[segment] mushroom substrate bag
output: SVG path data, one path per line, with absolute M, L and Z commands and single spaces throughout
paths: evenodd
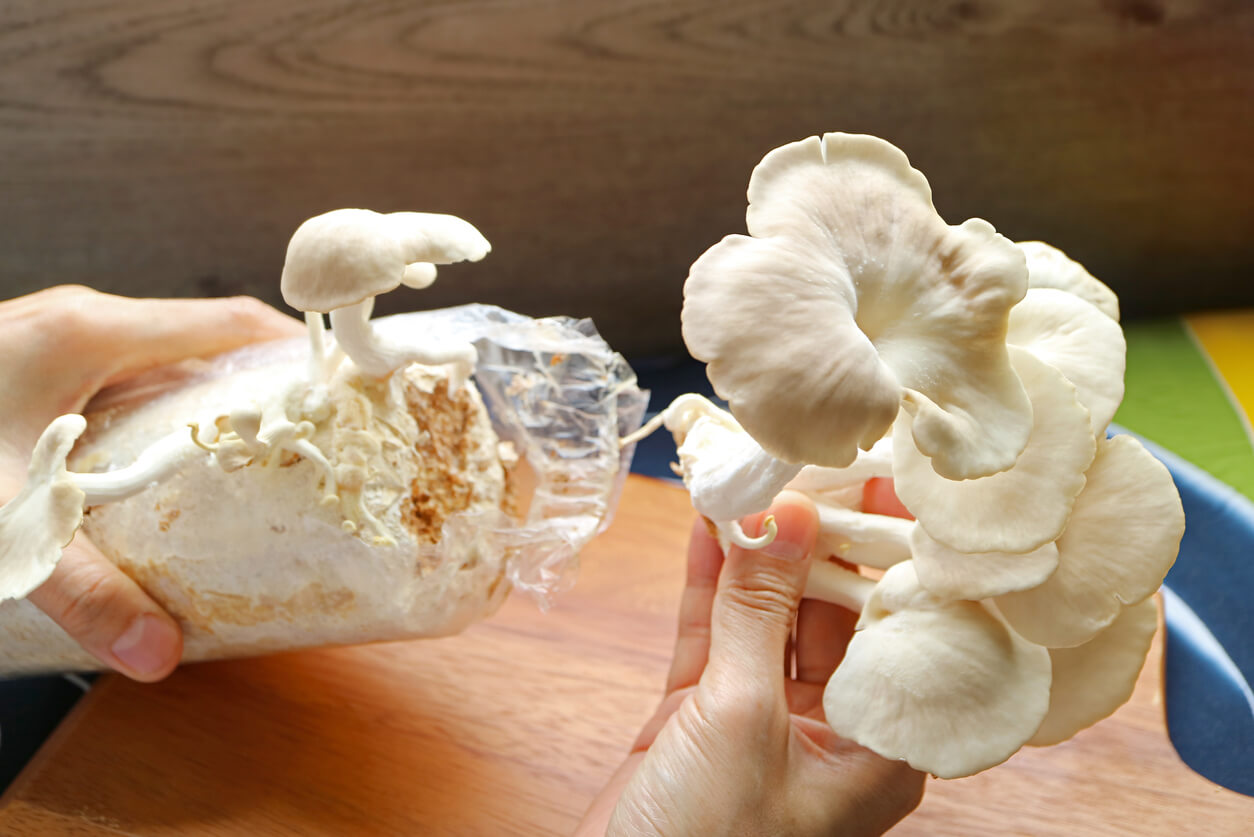
M 473 342 L 480 358 L 471 384 L 451 392 L 446 369 L 413 364 L 379 381 L 356 373 L 347 363 L 328 385 L 327 408 L 308 440 L 327 455 L 325 464 L 287 449 L 261 463 L 221 445 L 193 458 L 172 477 L 125 500 L 88 508 L 83 533 L 181 623 L 185 634 L 184 661 L 251 655 L 302 647 L 449 635 L 494 612 L 512 589 L 532 594 L 542 605 L 572 582 L 580 549 L 608 524 L 630 463 L 631 447 L 620 450 L 619 438 L 638 427 L 648 401 L 629 366 L 598 336 L 590 321 L 561 318 L 534 320 L 492 306 L 474 305 L 381 318 L 376 328 L 397 334 L 413 331 Z M 69 462 L 75 472 L 105 472 L 125 466 L 156 440 L 191 425 L 219 423 L 243 405 L 260 405 L 277 396 L 310 362 L 304 338 L 253 345 L 215 358 L 156 370 L 103 393 L 88 406 L 89 426 Z M 0 603 L 0 676 L 99 667 L 98 663 L 27 600 Z M 339 495 L 328 494 L 330 465 Z

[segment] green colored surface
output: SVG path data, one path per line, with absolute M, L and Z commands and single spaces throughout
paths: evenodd
M 1181 320 L 1152 320 L 1125 326 L 1128 349 L 1125 399 L 1114 421 L 1159 444 L 1224 481 L 1254 500 L 1254 448 L 1239 416 L 1201 351 L 1191 338 Z M 1254 335 L 1251 336 L 1251 356 L 1254 363 Z

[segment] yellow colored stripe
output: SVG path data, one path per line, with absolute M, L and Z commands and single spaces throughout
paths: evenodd
M 1254 416 L 1254 311 L 1245 310 L 1234 312 L 1221 312 L 1191 315 L 1185 318 L 1188 327 L 1236 402 L 1234 406 L 1243 413 L 1246 426 L 1250 425 L 1250 416 Z

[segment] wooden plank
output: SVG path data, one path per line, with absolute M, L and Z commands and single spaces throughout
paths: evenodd
M 165 683 L 146 687 L 115 677 L 102 679 L 14 786 L 0 811 L 0 834 L 187 835 L 191 837 L 348 834 L 548 835 L 569 833 L 589 801 L 613 770 L 660 695 L 683 576 L 683 550 L 691 511 L 683 491 L 635 476 L 628 483 L 616 525 L 587 550 L 579 585 L 546 614 L 516 597 L 495 618 L 451 639 L 321 651 L 183 667 Z M 1208 837 L 1246 835 L 1254 818 L 1254 800 L 1219 788 L 1186 769 L 1165 736 L 1160 698 L 1160 650 L 1156 647 L 1131 703 L 1113 717 L 1058 747 L 1023 751 L 1007 764 L 966 780 L 930 783 L 922 808 L 892 832 L 901 835 L 1177 835 L 1203 828 Z
M 16 0 L 0 11 L 0 289 L 10 295 L 69 280 L 142 296 L 249 292 L 274 301 L 287 238 L 304 217 L 339 206 L 450 211 L 479 224 L 496 248 L 483 264 L 454 270 L 421 295 L 403 291 L 380 300 L 379 312 L 487 300 L 529 313 L 592 315 L 615 346 L 630 353 L 677 350 L 680 286 L 694 257 L 727 233 L 743 231 L 744 191 L 752 165 L 776 145 L 829 129 L 876 133 L 898 143 L 931 179 L 939 208 L 951 222 L 982 215 L 1014 239 L 1042 238 L 1068 250 L 1118 290 L 1130 314 L 1254 302 L 1245 274 L 1254 260 L 1254 158 L 1254 5 L 1233 0 L 968 0 L 944 4 L 913 0 L 663 0 L 214 0 Z

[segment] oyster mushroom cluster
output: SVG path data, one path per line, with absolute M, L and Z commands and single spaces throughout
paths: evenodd
M 695 261 L 685 286 L 683 337 L 731 412 L 693 394 L 674 401 L 646 429 L 664 425 L 676 436 L 680 473 L 698 509 L 727 541 L 754 548 L 770 539 L 747 539 L 735 520 L 766 508 L 783 488 L 805 492 L 819 507 L 822 548 L 834 561 L 815 561 L 806 595 L 844 605 L 860 613 L 857 630 L 825 693 L 825 717 L 837 734 L 944 779 L 970 775 L 1002 762 L 1024 745 L 1056 744 L 1110 714 L 1130 696 L 1158 622 L 1154 594 L 1175 558 L 1184 527 L 1183 509 L 1168 471 L 1131 436 L 1107 437 L 1107 428 L 1122 398 L 1126 348 L 1114 293 L 1061 251 L 1039 242 L 1015 244 L 979 218 L 949 226 L 934 209 L 929 184 L 899 149 L 875 137 L 827 133 L 774 149 L 754 170 L 748 188 L 747 235 L 729 235 Z M 861 504 L 868 486 L 889 479 L 910 518 L 868 513 Z

